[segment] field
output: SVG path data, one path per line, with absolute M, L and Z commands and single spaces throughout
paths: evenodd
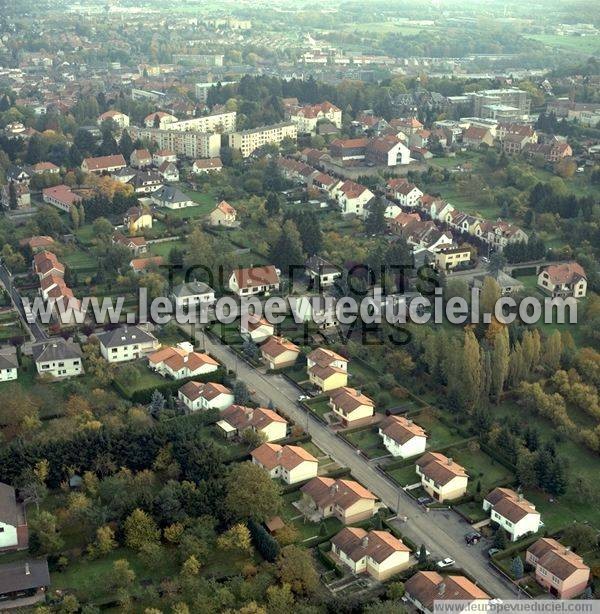
M 464 438 L 454 429 L 438 419 L 435 414 L 435 410 L 430 410 L 426 409 L 417 414 L 411 414 L 410 417 L 415 423 L 425 429 L 428 438 L 427 443 L 427 449 L 436 450 L 456 443 Z
M 153 255 L 162 256 L 165 258 L 167 258 L 172 249 L 176 248 L 182 250 L 184 249 L 186 245 L 185 241 L 179 240 L 175 240 L 171 241 L 166 241 L 159 243 L 154 243 L 149 245 L 148 248 L 149 254 Z
M 536 40 L 550 47 L 576 52 L 582 55 L 592 55 L 600 53 L 600 35 L 582 37 L 574 35 L 561 35 L 539 34 L 537 35 L 530 35 L 527 37 Z
M 343 24 L 343 30 L 365 34 L 379 34 L 396 33 L 405 36 L 414 35 L 420 33 L 426 27 L 408 24 L 402 24 L 386 21 L 382 21 L 378 22 L 373 22 L 356 24 L 354 23 Z M 431 27 L 427 27 L 427 31 L 431 31 Z
M 386 473 L 392 477 L 402 486 L 404 486 L 416 483 L 420 481 L 419 476 L 417 477 L 414 463 L 408 463 L 410 464 L 386 471 Z
M 389 455 L 389 451 L 385 447 L 382 442 L 382 438 L 378 435 L 378 427 L 369 427 L 364 429 L 358 430 L 353 432 L 345 433 L 345 437 L 358 449 L 370 458 L 375 458 Z

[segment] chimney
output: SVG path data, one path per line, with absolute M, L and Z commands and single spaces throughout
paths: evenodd
M 25 575 L 31 575 L 29 563 L 30 562 L 26 562 L 25 565 Z
M 283 448 L 279 448 L 276 452 L 276 456 L 277 460 L 280 460 L 282 456 L 283 450 Z
M 186 353 L 183 357 L 183 362 L 186 363 L 188 362 L 188 359 L 189 355 L 187 354 Z
M 330 488 L 330 492 L 332 495 L 337 493 L 339 488 L 339 487 L 337 483 L 333 483 Z
M 412 425 L 413 424 L 413 420 L 409 418 L 408 419 L 407 417 L 406 422 L 408 425 Z
M 448 457 L 447 460 L 447 465 L 450 466 L 451 466 L 453 462 L 453 458 L 452 457 Z
M 524 498 L 522 493 L 520 492 L 519 491 L 517 498 L 519 502 L 523 501 Z
M 445 592 L 446 588 L 446 586 L 445 582 L 441 582 L 438 586 L 438 594 L 441 596 L 443 596 Z
M 368 545 L 368 541 L 369 541 L 368 535 L 366 535 L 362 538 L 361 542 L 362 548 L 366 549 Z

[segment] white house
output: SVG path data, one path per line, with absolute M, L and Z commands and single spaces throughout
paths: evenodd
M 152 334 L 147 332 L 136 326 L 124 326 L 113 330 L 98 334 L 97 336 L 100 345 L 101 355 L 110 363 L 123 362 L 138 359 L 144 355 L 157 349 L 160 345 L 158 341 Z
M 326 287 L 335 283 L 335 280 L 341 277 L 342 273 L 341 269 L 333 264 L 317 255 L 312 255 L 305 263 L 306 273 L 313 282 L 318 284 L 316 288 Z
M 255 314 L 243 314 L 240 319 L 240 333 L 243 338 L 251 340 L 254 343 L 260 344 L 270 338 L 274 333 L 274 325 L 269 322 L 265 319 Z
M 318 462 L 316 458 L 301 447 L 292 445 L 283 446 L 272 443 L 265 443 L 251 452 L 252 462 L 266 470 L 271 478 L 281 478 L 286 484 L 293 484 L 316 477 L 318 470 Z
M 253 408 L 237 405 L 232 405 L 221 412 L 221 419 L 216 424 L 227 438 L 240 434 L 247 429 L 251 429 L 256 432 L 262 434 L 267 442 L 275 441 L 286 438 L 288 424 L 286 420 L 274 411 L 267 408 Z
M 425 430 L 413 422 L 413 421 L 402 416 L 390 416 L 383 425 L 379 427 L 379 435 L 383 438 L 383 443 L 387 450 L 395 457 L 407 458 L 425 452 L 427 438 Z
M 10 485 L 0 482 L 0 551 L 7 549 L 17 548 L 19 544 L 18 528 L 24 521 L 19 520 L 20 516 L 15 489 Z
M 175 187 L 165 185 L 151 194 L 151 199 L 154 204 L 161 207 L 165 207 L 171 209 L 179 209 L 194 206 L 196 203 L 191 198 Z
M 452 458 L 447 457 L 441 453 L 427 452 L 416 463 L 416 473 L 421 479 L 421 483 L 425 491 L 432 497 L 440 502 L 458 499 L 465 495 L 467 489 L 468 479 L 468 475 L 464 467 L 455 462 Z
M 350 214 L 354 214 L 360 217 L 365 217 L 365 206 L 370 200 L 374 198 L 374 194 L 366 187 L 350 180 L 346 180 L 341 184 L 333 189 L 332 195 L 337 201 L 341 209 L 342 214 L 346 215 Z
M 215 302 L 215 293 L 213 289 L 203 282 L 194 281 L 175 286 L 172 291 L 172 295 L 175 301 L 176 308 L 189 308 L 201 306 L 209 306 Z
M 522 495 L 506 488 L 495 488 L 483 499 L 483 510 L 490 513 L 491 520 L 505 529 L 512 541 L 517 541 L 520 537 L 537 532 L 540 526 L 541 516 L 533 504 L 523 498 Z
M 290 120 L 297 125 L 298 133 L 306 134 L 311 133 L 316 133 L 318 122 L 326 120 L 332 123 L 336 128 L 340 129 L 342 125 L 342 111 L 330 102 L 326 101 L 322 103 L 302 106 L 290 112 Z
M 356 389 L 345 386 L 334 390 L 330 394 L 329 405 L 333 411 L 341 420 L 344 426 L 352 426 L 373 416 L 374 410 L 374 401 Z
M 552 265 L 544 268 L 538 276 L 537 284 L 540 289 L 554 297 L 568 297 L 581 298 L 585 297 L 587 290 L 587 279 L 585 271 L 582 266 L 575 262 L 569 262 L 564 264 Z
M 80 375 L 84 372 L 82 362 L 82 354 L 79 346 L 73 343 L 69 343 L 62 339 L 58 339 L 42 343 L 36 344 L 32 346 L 32 354 L 37 370 L 40 375 L 49 375 L 56 378 L 65 378 Z
M 16 348 L 10 347 L 0 348 L 0 382 L 16 380 L 18 375 L 18 362 Z
M 206 383 L 190 381 L 180 388 L 178 392 L 178 398 L 190 411 L 207 410 L 215 408 L 221 410 L 225 409 L 234 403 L 234 396 L 231 390 L 221 384 L 210 382 Z
M 144 118 L 144 123 L 145 127 L 150 128 L 156 128 L 163 129 L 168 128 L 168 125 L 177 122 L 178 118 L 168 113 L 162 111 L 158 111 L 150 114 Z
M 207 354 L 195 352 L 192 345 L 187 342 L 181 342 L 175 347 L 169 347 L 163 348 L 149 355 L 148 359 L 150 368 L 164 376 L 168 376 L 176 380 L 202 375 L 218 371 L 219 363 Z
M 279 290 L 280 278 L 280 272 L 274 265 L 265 265 L 263 266 L 240 269 L 235 269 L 230 276 L 228 285 L 230 290 L 239 296 L 245 296 Z
M 345 527 L 331 539 L 331 551 L 334 556 L 351 569 L 354 574 L 366 573 L 379 581 L 384 581 L 410 566 L 410 549 L 400 540 L 387 531 L 375 530 L 367 531 L 357 527 Z
M 97 119 L 97 123 L 100 127 L 104 121 L 111 120 L 121 129 L 128 127 L 130 123 L 130 119 L 128 115 L 116 110 L 110 110 L 101 114 Z

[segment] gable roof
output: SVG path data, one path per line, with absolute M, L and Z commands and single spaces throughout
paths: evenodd
M 410 552 L 410 549 L 400 540 L 387 531 L 375 530 L 367 531 L 361 528 L 353 527 L 345 527 L 337 534 L 332 538 L 331 543 L 344 553 L 347 557 L 356 562 L 367 556 L 380 564 L 396 552 Z
M 122 154 L 117 154 L 113 155 L 85 158 L 84 161 L 89 171 L 100 170 L 117 166 L 126 167 L 126 162 Z
M 35 362 L 43 362 L 61 360 L 65 360 L 81 358 L 82 354 L 80 347 L 76 344 L 68 342 L 62 339 L 56 339 L 48 342 L 36 344 L 32 346 L 32 354 Z
M 15 527 L 18 525 L 18 512 L 16 498 L 16 492 L 13 486 L 0 482 L 0 522 Z
M 191 200 L 190 197 L 177 188 L 173 186 L 163 186 L 152 194 L 152 198 L 155 198 L 163 202 L 175 203 L 180 202 L 186 202 Z
M 343 414 L 347 414 L 364 405 L 374 407 L 375 405 L 374 401 L 354 388 L 348 387 L 341 387 L 341 388 L 334 390 L 330 393 L 330 400 Z
M 201 382 L 189 381 L 178 390 L 190 401 L 194 401 L 201 397 L 209 401 L 217 397 L 221 394 L 232 394 L 231 390 L 225 386 L 219 383 L 210 382 L 206 383 Z
M 279 283 L 279 274 L 274 265 L 265 265 L 257 267 L 236 269 L 232 272 L 237 282 L 238 288 L 250 288 L 254 286 L 275 285 Z
M 426 433 L 424 429 L 410 420 L 402 416 L 389 416 L 385 424 L 381 429 L 382 433 L 396 442 L 401 445 L 403 445 L 415 437 L 426 437 Z
M 171 371 L 177 372 L 186 367 L 191 371 L 195 371 L 206 365 L 210 365 L 219 366 L 218 362 L 207 354 L 195 352 L 190 352 L 178 347 L 167 347 L 158 350 L 149 355 L 148 359 L 150 365 L 158 365 L 163 364 L 168 367 Z
M 300 354 L 300 348 L 290 341 L 282 337 L 272 335 L 265 341 L 261 347 L 261 351 L 268 356 L 274 358 L 288 351 L 294 352 Z
M 3 593 L 9 593 L 41 588 L 46 587 L 50 585 L 50 578 L 47 561 L 44 559 L 29 559 L 25 561 L 18 561 L 0 565 L 0 588 Z
M 276 467 L 280 466 L 288 471 L 293 469 L 305 461 L 317 463 L 317 459 L 303 448 L 299 446 L 289 445 L 282 446 L 274 443 L 265 443 L 260 446 L 251 452 L 251 456 L 266 469 L 270 471 Z
M 442 577 L 437 571 L 419 571 L 405 582 L 405 588 L 407 593 L 414 599 L 418 600 L 427 610 L 432 611 L 435 600 L 465 600 L 470 601 L 478 599 L 485 600 L 490 599 L 489 595 L 464 576 L 450 576 Z
M 511 489 L 501 488 L 496 488 L 489 493 L 485 498 L 493 507 L 494 511 L 511 522 L 515 524 L 530 514 L 541 515 L 536 510 L 534 505 L 524 499 L 517 493 Z
M 361 499 L 375 500 L 376 496 L 357 482 L 351 480 L 320 477 L 316 477 L 311 480 L 300 488 L 302 492 L 312 499 L 319 508 L 323 508 L 333 504 L 338 506 L 342 509 L 347 509 Z
M 110 330 L 96 335 L 101 344 L 107 348 L 120 347 L 133 344 L 146 343 L 156 341 L 156 337 L 136 326 L 125 326 Z
M 440 453 L 428 452 L 417 460 L 416 464 L 427 478 L 433 479 L 435 483 L 443 485 L 448 483 L 456 477 L 468 477 L 466 470 L 460 465 L 451 459 Z
M 576 262 L 570 262 L 562 264 L 548 266 L 544 269 L 553 284 L 572 284 L 576 283 L 581 279 L 586 279 L 586 273 L 582 266 Z

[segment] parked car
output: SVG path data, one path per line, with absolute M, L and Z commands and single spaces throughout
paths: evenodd
M 444 568 L 452 566 L 456 563 L 455 562 L 452 558 L 448 557 L 445 558 L 437 562 L 438 569 L 439 568 Z
M 311 398 L 310 397 L 306 395 L 300 395 L 297 397 L 297 401 L 301 403 L 302 402 L 307 400 Z
M 421 505 L 425 506 L 433 502 L 433 499 L 430 497 L 426 496 L 422 496 L 417 499 L 417 502 Z
M 492 557 L 499 552 L 500 552 L 500 549 L 496 548 L 493 547 L 488 550 L 487 553 L 489 557 Z
M 481 534 L 476 531 L 472 531 L 465 534 L 465 540 L 468 545 L 471 545 L 476 544 L 481 540 L 482 536 Z

